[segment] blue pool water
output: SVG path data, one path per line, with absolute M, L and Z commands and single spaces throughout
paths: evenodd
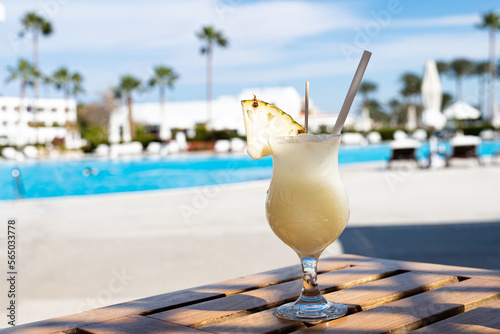
M 144 158 L 137 160 L 95 160 L 26 162 L 20 163 L 0 162 L 0 201 L 18 198 L 18 190 L 15 180 L 11 175 L 14 168 L 20 169 L 20 187 L 21 197 L 32 198 L 97 194 L 189 187 L 240 182 L 271 178 L 272 172 L 272 159 L 268 157 L 256 161 L 250 158 L 245 154 L 233 155 L 179 156 L 160 159 Z M 388 160 L 391 152 L 388 144 L 381 144 L 362 147 L 342 147 L 339 156 L 339 164 Z M 500 150 L 500 141 L 482 143 L 480 150 L 480 155 L 488 155 Z M 429 145 L 422 145 L 416 154 L 420 159 L 429 153 Z M 450 150 L 447 144 L 442 144 L 446 150 Z

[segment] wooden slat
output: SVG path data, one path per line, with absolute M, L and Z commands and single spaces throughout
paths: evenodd
M 326 294 L 325 297 L 329 300 L 343 303 L 347 305 L 350 313 L 375 307 L 410 295 L 456 283 L 457 279 L 453 276 L 427 274 L 409 273 L 402 274 L 374 281 L 355 287 Z M 234 333 L 239 331 L 243 331 L 249 333 L 262 333 L 286 330 L 288 331 L 305 327 L 303 323 L 281 320 L 276 317 L 276 308 L 252 314 L 251 315 L 228 320 L 208 327 L 203 327 L 203 330 L 215 333 Z
M 10 329 L 4 333 L 17 333 L 28 334 L 49 333 L 67 330 L 130 315 L 145 314 L 160 309 L 174 308 L 179 305 L 183 305 L 215 299 L 264 286 L 268 286 L 280 282 L 300 278 L 301 274 L 300 265 L 295 265 L 265 272 L 202 286 L 149 297 L 101 308 L 91 310 L 76 314 L 46 320 L 23 325 Z M 351 263 L 349 258 L 333 258 L 323 261 L 320 265 L 321 271 L 332 271 L 348 267 Z M 1 329 L 0 334 L 5 332 Z
M 500 333 L 500 300 L 492 303 L 481 306 L 468 312 L 463 313 L 431 325 L 424 327 L 411 333 L 426 334 L 434 333 L 447 334 L 464 334 L 479 333 L 483 334 L 490 333 Z
M 388 266 L 395 267 L 405 270 L 439 274 L 444 274 L 458 276 L 482 278 L 485 279 L 500 280 L 500 271 L 465 267 L 417 262 L 412 262 L 393 260 L 348 255 L 346 258 L 350 258 L 353 264 L 359 263 L 360 264 L 365 264 L 373 262 L 384 264 Z
M 133 315 L 134 316 L 121 317 L 114 320 L 80 328 L 82 331 L 94 334 L 127 334 L 150 333 L 160 334 L 163 333 L 175 334 L 179 333 L 190 333 L 194 334 L 197 333 L 201 334 L 202 332 L 198 330 L 174 324 L 169 323 L 143 316 Z
M 301 279 L 289 282 L 280 284 L 235 295 L 219 299 L 172 310 L 151 315 L 151 317 L 174 323 L 197 328 L 208 325 L 221 318 L 225 317 L 245 314 L 250 310 L 264 309 L 297 298 L 300 292 L 301 286 Z M 395 270 L 380 265 L 368 266 L 360 266 L 354 267 L 326 273 L 319 276 L 322 288 L 333 289 L 338 289 L 352 287 L 363 283 L 381 278 Z
M 303 330 L 302 333 L 311 333 L 320 332 L 340 334 L 341 333 L 352 334 L 354 328 L 356 333 L 385 333 L 390 331 L 392 334 L 405 333 L 431 323 L 480 306 L 500 297 L 500 282 L 496 280 L 489 280 L 473 278 L 442 288 L 397 301 L 366 311 L 357 313 Z

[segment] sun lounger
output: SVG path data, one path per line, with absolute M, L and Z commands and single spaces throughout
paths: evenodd
M 226 153 L 230 151 L 231 145 L 229 140 L 217 140 L 215 143 L 214 147 L 214 151 L 218 153 Z
M 242 152 L 246 150 L 246 143 L 243 139 L 239 138 L 232 138 L 231 141 L 231 152 Z
M 382 139 L 382 138 L 379 132 L 373 131 L 369 133 L 368 132 L 367 139 L 370 144 L 377 144 L 381 143 Z
M 478 154 L 478 148 L 481 143 L 481 138 L 474 136 L 465 136 L 461 135 L 455 137 L 450 140 L 450 144 L 452 151 L 451 155 L 447 156 L 447 166 L 449 166 L 451 160 L 456 158 L 463 159 L 475 159 L 480 165 L 481 163 Z
M 38 154 L 38 150 L 35 146 L 29 145 L 25 147 L 24 146 L 23 152 L 26 157 L 30 159 L 38 159 L 39 155 Z
M 348 133 L 343 133 L 342 138 L 342 144 L 347 145 L 366 145 L 367 141 L 366 140 L 361 133 L 352 133 L 346 132 Z
M 416 157 L 416 151 L 420 144 L 417 140 L 407 138 L 401 139 L 393 141 L 390 145 L 392 152 L 387 167 L 391 168 L 392 163 L 395 161 L 414 161 L 418 166 L 418 161 Z

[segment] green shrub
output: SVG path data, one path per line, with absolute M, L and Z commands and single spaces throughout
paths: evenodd
M 88 143 L 83 149 L 86 152 L 90 152 L 94 150 L 100 144 L 109 144 L 108 139 L 108 135 L 107 131 L 104 127 L 95 125 L 89 125 L 91 126 L 81 128 L 81 132 L 82 138 L 86 139 Z
M 382 138 L 382 140 L 393 140 L 394 138 L 394 133 L 398 130 L 406 131 L 402 128 L 383 128 L 376 131 L 379 132 Z
M 138 141 L 142 144 L 145 149 L 151 141 L 157 141 L 156 137 L 154 134 L 147 132 L 144 126 L 140 124 L 136 124 L 135 129 L 136 135 L 134 141 Z
M 239 138 L 246 139 L 246 136 L 239 136 L 236 130 L 209 130 L 206 128 L 206 124 L 197 124 L 195 127 L 195 136 L 187 139 L 190 141 L 197 141 L 210 142 L 218 140 L 229 140 L 233 138 Z
M 464 135 L 466 135 L 479 136 L 480 132 L 484 130 L 490 129 L 494 129 L 493 125 L 485 124 L 484 125 L 476 126 L 466 126 L 462 128 Z

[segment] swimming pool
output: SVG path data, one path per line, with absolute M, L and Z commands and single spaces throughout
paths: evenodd
M 250 181 L 270 178 L 272 174 L 272 159 L 268 157 L 255 161 L 244 154 L 234 154 L 230 155 L 182 155 L 163 158 L 143 158 L 132 160 L 89 159 L 70 161 L 59 160 L 55 161 L 41 161 L 17 163 L 6 161 L 0 163 L 0 200 L 11 200 L 19 197 L 18 189 L 22 198 L 35 198 L 99 194 L 202 186 Z M 339 164 L 388 160 L 391 152 L 389 145 L 383 144 L 360 147 L 340 147 Z M 479 154 L 488 155 L 500 149 L 500 141 L 482 143 Z M 429 145 L 422 145 L 416 154 L 419 158 L 428 155 Z M 14 167 L 20 170 L 18 187 L 12 173 Z M 450 150 L 445 142 L 444 146 Z

